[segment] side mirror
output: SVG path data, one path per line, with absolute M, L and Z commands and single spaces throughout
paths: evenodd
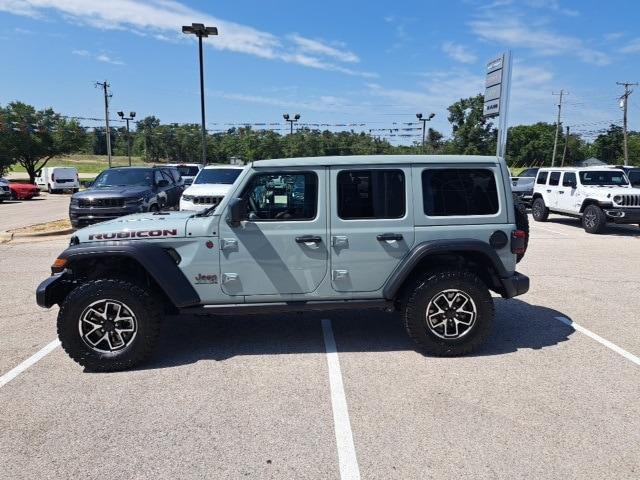
M 163 179 L 157 182 L 157 187 L 161 188 L 165 188 L 165 187 L 169 186 L 169 181 L 165 179 Z
M 240 198 L 232 198 L 229 203 L 229 214 L 228 221 L 230 225 L 234 226 L 238 226 L 245 216 L 246 210 L 246 201 Z

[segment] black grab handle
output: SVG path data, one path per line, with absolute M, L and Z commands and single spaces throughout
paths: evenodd
M 378 241 L 389 241 L 394 240 L 399 241 L 403 240 L 403 236 L 402 234 L 392 233 L 386 233 L 384 234 L 380 234 L 376 237 Z

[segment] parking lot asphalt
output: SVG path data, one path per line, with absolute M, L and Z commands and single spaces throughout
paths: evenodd
M 640 227 L 611 227 L 605 235 L 587 235 L 575 220 L 552 216 L 546 224 L 532 224 L 531 245 L 518 269 L 531 277 L 531 292 L 512 300 L 496 299 L 495 331 L 481 350 L 467 357 L 443 359 L 424 356 L 414 351 L 396 315 L 372 312 L 210 318 L 184 317 L 167 319 L 160 346 L 152 360 L 137 370 L 110 374 L 85 373 L 58 348 L 0 388 L 0 478 L 341 478 L 419 478 L 640 478 L 640 365 L 557 319 L 574 322 L 634 355 L 640 357 L 640 272 Z M 65 245 L 64 238 L 48 242 L 13 242 L 0 246 L 0 261 L 6 273 L 0 277 L 0 376 L 54 340 L 56 308 L 47 311 L 35 306 L 35 285 L 47 275 L 50 262 Z M 347 420 L 335 415 L 335 373 L 328 364 L 321 319 L 331 319 L 348 414 Z M 348 470 L 343 470 L 343 432 L 350 432 L 355 453 Z
M 70 194 L 49 194 L 43 191 L 40 196 L 29 200 L 8 200 L 0 204 L 0 231 L 9 230 L 36 224 L 68 218 L 68 211 L 70 198 Z

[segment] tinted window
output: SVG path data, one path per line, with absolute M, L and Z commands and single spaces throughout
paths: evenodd
M 279 174 L 258 174 L 253 177 L 244 193 L 243 198 L 247 199 L 247 214 L 249 219 L 254 221 L 265 220 L 287 221 L 298 220 L 309 220 L 315 218 L 316 214 L 318 178 L 314 173 Z
M 175 182 L 170 170 L 162 170 L 163 177 L 169 182 L 169 185 L 173 185 Z
M 183 166 L 178 166 L 176 167 L 179 172 L 182 176 L 196 176 L 200 170 L 197 166 L 193 166 L 181 165 Z
M 565 172 L 563 176 L 563 186 L 567 186 L 567 187 L 571 186 L 576 185 L 576 177 L 575 173 L 571 172 Z
M 540 172 L 537 177 L 536 183 L 539 184 L 543 185 L 546 184 L 548 175 L 548 172 L 544 171 L 545 172 Z
M 242 169 L 204 169 L 200 171 L 194 182 L 196 184 L 233 184 L 236 179 L 242 171 Z
M 555 186 L 559 185 L 560 173 L 561 172 L 551 172 L 549 179 L 549 185 L 551 186 Z
M 580 180 L 583 185 L 604 185 L 608 186 L 615 185 L 628 185 L 627 180 L 626 180 L 622 171 L 614 170 L 595 170 L 593 171 L 583 171 L 579 172 Z
M 181 175 L 177 168 L 173 167 L 167 169 L 172 178 L 175 183 L 180 183 L 181 179 L 182 181 Z
M 339 172 L 337 178 L 338 216 L 343 219 L 393 218 L 402 218 L 405 214 L 405 206 L 406 202 L 404 173 L 399 170 L 347 170 Z
M 538 169 L 536 168 L 531 168 L 523 171 L 520 175 L 520 177 L 530 178 L 531 177 L 535 177 L 538 171 Z
M 423 199 L 424 211 L 426 215 L 431 216 L 486 215 L 496 214 L 499 208 L 496 184 L 493 171 L 485 169 L 461 169 L 428 169 L 423 171 L 422 176 Z
M 96 179 L 92 186 L 98 188 L 113 186 L 151 186 L 153 183 L 153 171 L 149 169 L 111 169 L 103 171 Z
M 635 169 L 637 170 L 629 170 L 628 172 L 628 176 L 631 183 L 634 187 L 636 187 L 640 186 L 640 169 Z
M 161 170 L 155 170 L 154 173 L 154 181 L 157 185 L 162 179 L 163 181 L 163 177 L 160 171 Z

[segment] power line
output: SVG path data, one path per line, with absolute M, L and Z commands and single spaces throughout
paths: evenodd
M 629 97 L 633 91 L 629 88 L 632 86 L 638 86 L 638 83 L 624 82 L 616 82 L 617 85 L 624 86 L 625 91 L 624 92 L 620 99 L 622 103 L 623 111 L 623 133 L 624 145 L 623 143 L 624 151 L 624 162 L 625 166 L 628 165 L 629 158 L 628 153 L 628 135 L 627 130 L 628 124 L 627 120 L 628 106 Z
M 566 95 L 570 94 L 561 89 L 559 94 L 551 93 L 554 95 L 559 95 L 558 111 L 555 136 L 551 166 L 555 166 L 555 160 L 559 133 L 561 116 L 563 97 L 566 93 Z

